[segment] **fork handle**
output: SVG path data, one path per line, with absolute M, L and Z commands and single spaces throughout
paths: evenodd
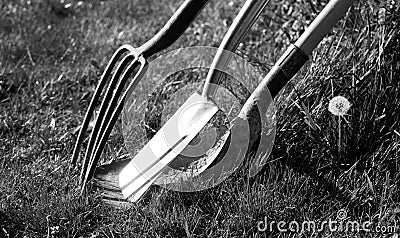
M 142 54 L 145 59 L 152 55 L 165 49 L 174 43 L 184 32 L 209 1 L 210 0 L 186 0 L 178 9 L 159 32 L 152 38 L 140 47 L 138 49 Z

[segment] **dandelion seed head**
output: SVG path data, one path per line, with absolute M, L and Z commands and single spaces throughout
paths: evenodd
M 51 233 L 53 235 L 58 234 L 60 229 L 60 227 L 58 226 L 53 226 L 55 227 L 50 227 Z
M 385 24 L 386 14 L 386 9 L 384 8 L 380 8 L 378 12 L 378 24 L 383 25 Z
M 346 114 L 350 108 L 350 103 L 345 97 L 341 96 L 337 96 L 333 98 L 332 98 L 329 103 L 328 110 L 334 115 L 338 116 L 342 116 Z

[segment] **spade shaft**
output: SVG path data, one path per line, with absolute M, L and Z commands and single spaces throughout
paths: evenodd
M 183 151 L 183 150 L 208 122 L 214 115 L 218 111 L 218 107 L 212 102 L 212 97 L 216 90 L 214 86 L 218 84 L 222 74 L 216 68 L 223 69 L 229 62 L 229 58 L 223 52 L 227 50 L 235 50 L 238 45 L 269 1 L 270 0 L 247 0 L 232 24 L 224 38 L 218 50 L 208 74 L 202 95 L 193 94 L 178 110 L 172 117 L 137 155 L 132 160 L 121 172 L 119 176 L 119 185 L 125 198 L 132 202 L 137 201 L 141 196 L 160 174 L 165 167 L 177 156 Z M 185 111 L 191 111 L 190 117 L 183 117 Z M 182 134 L 179 132 L 183 130 L 187 132 Z M 171 139 L 167 142 L 166 137 Z M 189 124 L 190 127 L 184 126 Z

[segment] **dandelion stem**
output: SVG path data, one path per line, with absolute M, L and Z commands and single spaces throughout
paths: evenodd
M 341 116 L 339 116 L 338 119 L 338 161 L 340 167 L 341 161 Z

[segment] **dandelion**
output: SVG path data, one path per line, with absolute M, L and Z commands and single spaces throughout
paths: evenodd
M 338 120 L 339 127 L 338 132 L 338 150 L 339 162 L 340 164 L 341 150 L 341 117 L 347 114 L 348 110 L 349 110 L 351 105 L 350 103 L 345 97 L 341 96 L 337 96 L 333 98 L 332 98 L 329 103 L 328 110 L 334 115 L 339 117 Z
M 328 109 L 333 115 L 340 116 L 346 115 L 351 105 L 350 103 L 345 97 L 341 96 L 337 96 L 333 98 L 332 98 L 329 103 Z
M 60 229 L 60 227 L 58 226 L 53 226 L 55 227 L 50 227 L 51 234 L 54 235 L 58 234 Z

